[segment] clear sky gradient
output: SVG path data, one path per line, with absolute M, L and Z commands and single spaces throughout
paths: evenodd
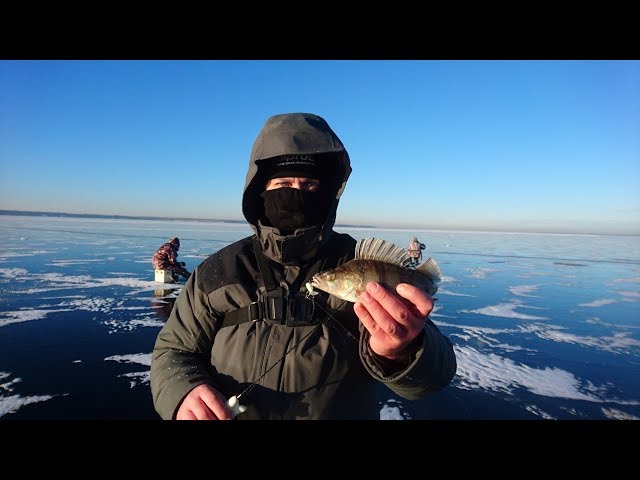
M 269 115 L 291 112 L 309 112 L 323 115 L 344 143 L 352 160 L 353 172 L 339 206 L 337 223 L 429 229 L 491 230 L 583 233 L 640 234 L 640 61 L 443 60 L 333 61 L 236 60 L 0 61 L 0 209 L 99 214 L 164 216 L 243 220 L 240 204 L 252 143 Z

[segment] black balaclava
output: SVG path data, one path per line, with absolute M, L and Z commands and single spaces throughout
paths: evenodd
M 266 191 L 261 194 L 264 199 L 264 206 L 265 216 L 268 224 L 278 229 L 284 235 L 292 234 L 297 228 L 304 228 L 314 226 L 322 223 L 326 217 L 328 205 L 325 196 L 320 192 L 311 192 L 289 187 L 285 187 Z
M 327 217 L 330 200 L 330 188 L 327 182 L 327 175 L 322 169 L 318 168 L 316 155 L 303 154 L 305 155 L 287 155 L 274 158 L 268 168 L 267 178 L 300 177 L 314 178 L 320 181 L 319 191 L 311 192 L 289 187 L 279 188 L 262 192 L 261 196 L 264 200 L 264 222 L 278 229 L 282 235 L 292 234 L 296 229 L 309 227 L 321 224 Z

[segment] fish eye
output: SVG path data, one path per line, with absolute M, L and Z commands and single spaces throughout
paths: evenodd
M 332 282 L 335 280 L 335 274 L 332 273 L 327 275 L 327 281 Z

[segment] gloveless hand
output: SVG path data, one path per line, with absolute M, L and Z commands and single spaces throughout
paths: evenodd
M 434 304 L 432 299 L 422 290 L 412 285 L 404 283 L 399 284 L 396 289 L 398 296 L 389 292 L 385 287 L 376 282 L 369 282 L 366 286 L 366 292 L 361 293 L 360 302 L 354 303 L 354 311 L 370 335 L 369 343 L 372 351 L 381 356 L 393 360 L 398 360 L 406 357 L 406 348 L 419 334 L 424 328 L 426 319 L 433 309 Z

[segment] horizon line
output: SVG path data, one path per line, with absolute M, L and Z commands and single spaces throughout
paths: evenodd
M 57 212 L 47 211 L 35 211 L 29 210 L 25 211 L 0 209 L 0 215 L 17 216 L 40 216 L 84 218 L 124 219 L 141 220 L 186 221 L 217 223 L 249 224 L 246 219 L 224 219 L 168 216 L 134 215 Z M 392 226 L 344 223 L 335 223 L 334 227 L 385 229 L 412 230 L 455 232 L 496 233 L 517 233 L 571 235 L 588 235 L 635 236 L 640 236 L 640 234 L 630 233 L 601 233 L 568 231 L 564 232 L 554 231 L 512 230 L 494 228 L 490 229 L 444 227 L 433 227 L 429 228 L 412 226 Z

